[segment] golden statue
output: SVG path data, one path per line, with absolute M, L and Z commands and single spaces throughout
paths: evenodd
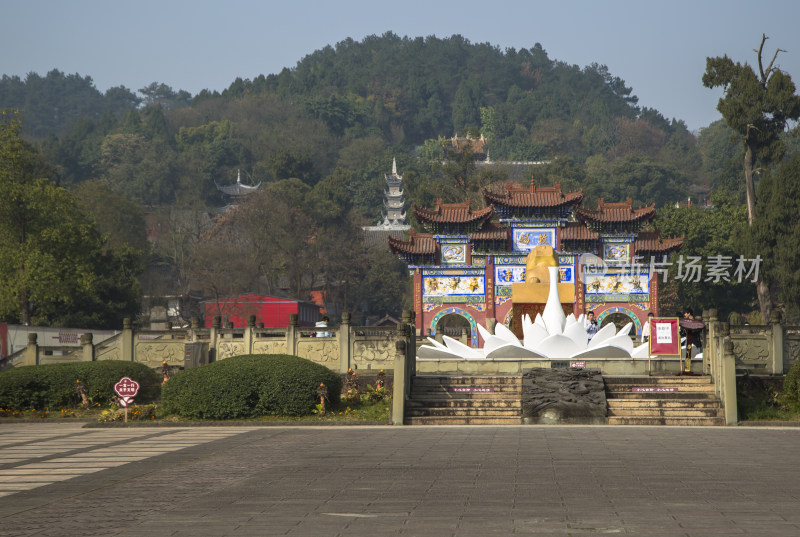
M 548 267 L 558 267 L 558 262 L 553 247 L 548 245 L 541 245 L 533 248 L 527 256 L 526 262 L 525 283 L 512 283 L 512 302 L 516 304 L 528 303 L 545 304 L 548 298 L 550 277 Z M 575 302 L 575 287 L 573 283 L 558 283 L 558 291 L 560 302 L 566 304 Z

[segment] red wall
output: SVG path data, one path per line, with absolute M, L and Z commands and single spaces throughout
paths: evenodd
M 256 323 L 262 323 L 266 327 L 288 327 L 290 314 L 298 314 L 298 325 L 303 326 L 313 326 L 320 316 L 319 307 L 313 304 L 300 302 L 294 300 L 268 296 L 249 294 L 225 298 L 220 303 L 222 312 L 219 312 L 216 301 L 205 302 L 205 327 L 211 327 L 213 317 L 220 315 L 225 323 L 232 322 L 235 328 L 244 328 L 250 315 L 256 315 Z

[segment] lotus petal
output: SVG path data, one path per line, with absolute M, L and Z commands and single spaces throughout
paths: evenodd
M 530 350 L 535 350 L 544 339 L 548 337 L 548 334 L 545 328 L 537 324 L 531 324 L 524 336 L 524 347 Z
M 417 351 L 417 358 L 428 359 L 462 359 L 459 355 L 453 353 L 447 350 L 443 350 L 437 347 L 426 345 L 421 345 Z
M 427 340 L 436 348 L 443 350 L 448 350 L 446 346 L 445 345 L 430 337 L 427 337 Z
M 566 318 L 564 331 L 565 329 L 565 332 L 567 328 L 573 324 L 575 324 L 577 321 L 575 317 L 574 313 L 570 313 Z
M 618 331 L 616 335 L 629 335 L 632 328 L 633 327 L 633 323 L 627 323 L 623 328 Z
M 475 358 L 485 358 L 483 352 L 478 349 L 470 347 L 448 336 L 444 335 L 442 338 L 449 351 L 453 352 L 464 358 L 470 359 Z
M 649 352 L 650 351 L 648 343 L 645 343 L 635 348 L 631 355 L 634 358 L 649 358 L 650 355 Z
M 535 316 L 534 324 L 536 324 L 540 326 L 546 330 L 546 326 L 543 319 L 541 315 L 541 313 L 537 313 L 536 318 Z
M 586 349 L 588 342 L 588 335 L 585 328 L 581 325 L 574 322 L 574 323 L 565 327 L 564 334 L 575 342 L 579 349 Z
M 549 334 L 561 334 L 564 329 L 566 319 L 558 292 L 558 267 L 548 267 L 550 280 L 548 298 L 542 316 L 544 322 Z
M 628 355 L 632 354 L 633 350 L 633 343 L 630 337 L 626 335 L 619 336 L 615 336 L 607 339 L 602 343 L 603 346 L 608 345 L 612 345 L 626 350 Z
M 628 358 L 632 355 L 624 349 L 613 345 L 602 345 L 598 347 L 590 349 L 586 349 L 571 356 L 570 359 L 610 358 Z
M 541 341 L 537 350 L 538 352 L 543 354 L 550 358 L 565 358 L 574 354 L 582 350 L 572 339 L 562 334 L 553 334 Z
M 486 359 L 509 358 L 547 358 L 545 355 L 533 350 L 511 344 L 507 344 L 496 348 L 486 354 Z
M 498 323 L 495 328 L 495 336 L 503 339 L 512 344 L 516 344 L 518 346 L 522 346 L 519 340 L 513 332 L 507 327 L 503 323 Z
M 598 331 L 592 338 L 588 345 L 588 348 L 593 348 L 599 345 L 608 339 L 616 335 L 616 328 L 613 323 L 609 323 L 598 330 Z

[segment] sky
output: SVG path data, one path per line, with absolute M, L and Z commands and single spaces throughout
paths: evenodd
M 800 3 L 796 0 L 673 0 L 656 2 L 649 0 L 561 0 L 429 1 L 407 0 L 400 2 L 349 0 L 328 1 L 290 0 L 279 2 L 260 0 L 139 0 L 124 2 L 117 0 L 0 0 L 0 74 L 24 77 L 31 71 L 43 75 L 53 69 L 92 78 L 99 91 L 121 85 L 136 91 L 156 81 L 195 94 L 204 89 L 223 91 L 238 77 L 249 79 L 294 67 L 305 55 L 348 38 L 358 40 L 390 31 L 402 37 L 461 35 L 474 43 L 488 43 L 502 48 L 527 49 L 540 42 L 550 58 L 583 67 L 595 63 L 607 65 L 611 74 L 624 80 L 643 107 L 655 108 L 667 118 L 683 120 L 693 132 L 721 118 L 715 107 L 723 91 L 704 88 L 701 81 L 707 57 L 727 55 L 735 61 L 755 65 L 762 34 L 768 35 L 764 57 L 768 63 L 777 48 L 783 49 L 775 63 L 800 85 Z

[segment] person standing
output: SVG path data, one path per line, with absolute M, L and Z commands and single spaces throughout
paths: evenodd
M 598 323 L 595 319 L 594 311 L 589 311 L 584 322 L 584 327 L 586 330 L 589 342 L 592 339 L 599 329 Z
M 319 329 L 328 329 L 329 317 L 327 316 L 323 316 L 322 319 L 315 324 L 315 328 L 318 330 L 315 334 L 315 337 L 331 337 L 332 333 L 326 330 L 320 332 Z
M 650 329 L 651 321 L 654 317 L 653 313 L 649 311 L 646 323 L 643 326 L 640 341 L 644 343 L 648 342 L 650 337 Z

